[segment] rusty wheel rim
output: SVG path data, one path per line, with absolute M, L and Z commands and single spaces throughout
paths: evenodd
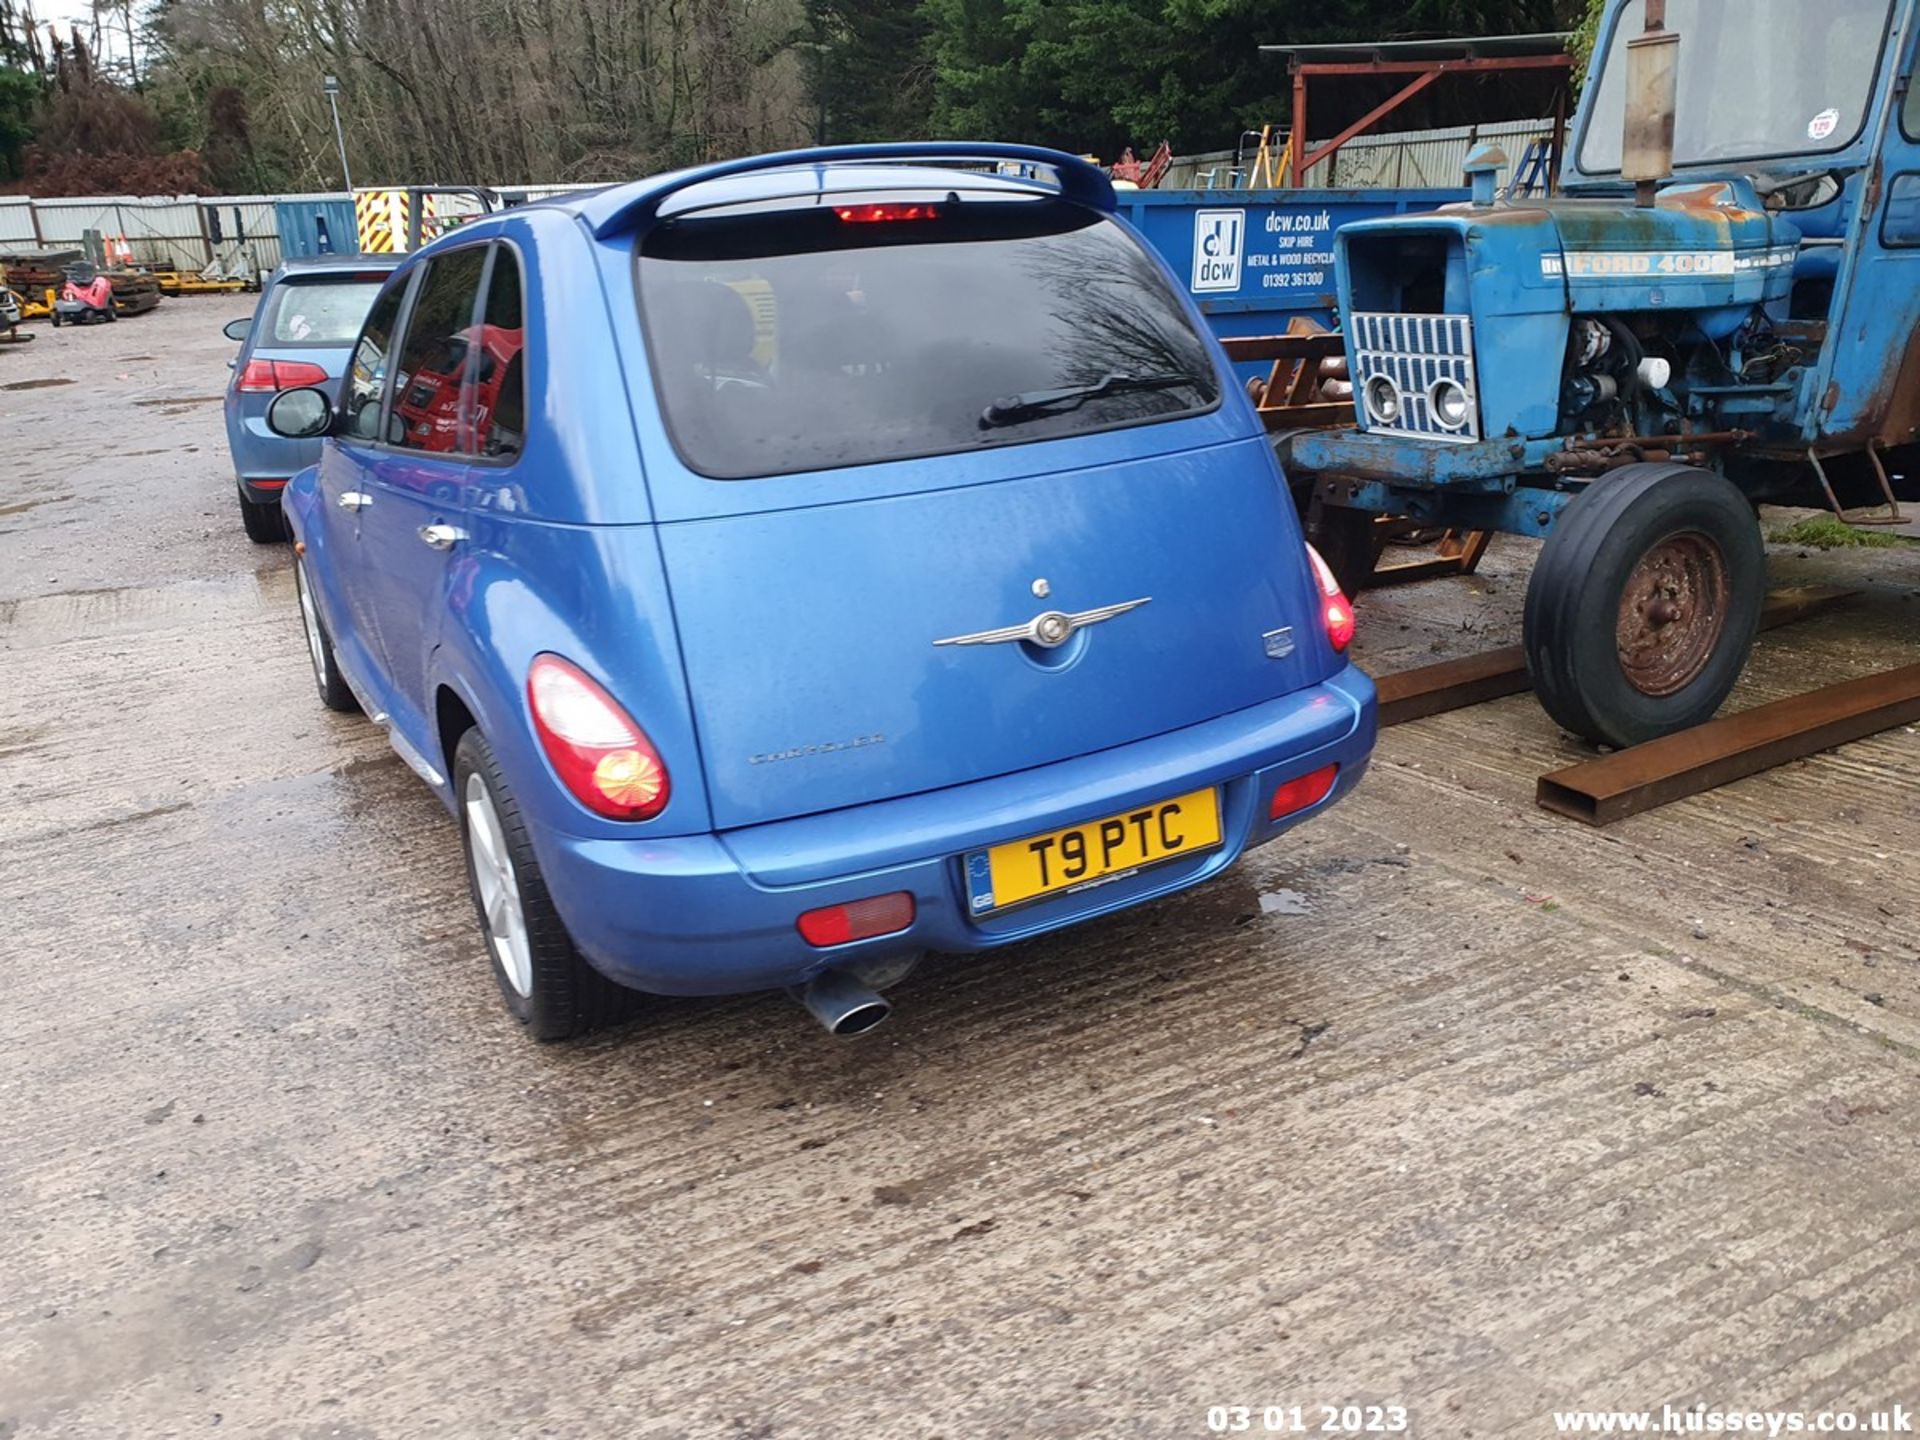
M 1686 532 L 1666 537 L 1648 549 L 1629 578 L 1619 604 L 1616 633 L 1619 662 L 1628 681 L 1640 692 L 1655 698 L 1673 695 L 1697 678 L 1714 653 L 1725 630 L 1730 604 L 1728 570 L 1723 554 L 1713 540 L 1700 532 Z

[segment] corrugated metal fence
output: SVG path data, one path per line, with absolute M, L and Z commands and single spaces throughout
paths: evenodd
M 1426 131 L 1363 135 L 1345 144 L 1330 161 L 1317 164 L 1306 176 L 1309 185 L 1328 189 L 1453 187 L 1462 184 L 1462 162 L 1477 143 L 1498 143 L 1511 161 L 1500 177 L 1501 186 L 1507 185 L 1533 139 L 1547 140 L 1553 131 L 1551 119 L 1500 122 Z M 1250 147 L 1240 155 L 1237 170 L 1234 151 L 1218 151 L 1174 158 L 1161 189 L 1244 188 L 1255 157 Z
M 196 271 L 210 264 L 220 248 L 244 236 L 260 268 L 272 268 L 282 259 L 276 205 L 280 201 L 351 201 L 345 192 L 241 196 L 173 197 L 108 196 L 52 199 L 0 196 L 0 248 L 79 247 L 84 230 L 97 230 L 107 237 L 124 237 L 138 263 Z M 505 187 L 505 193 L 534 200 L 592 186 Z M 213 238 L 216 219 L 220 238 Z
M 0 195 L 0 248 L 78 247 L 86 229 L 125 239 L 138 262 L 198 271 L 209 264 L 222 246 L 244 236 L 260 268 L 271 268 L 282 259 L 276 204 L 281 201 L 313 202 L 351 199 L 344 191 L 301 194 L 161 198 L 128 196 L 43 199 Z M 1416 188 L 1459 185 L 1465 154 L 1482 141 L 1500 144 L 1512 163 L 1500 180 L 1506 185 L 1532 140 L 1549 137 L 1552 122 L 1543 119 L 1358 137 L 1308 174 L 1309 184 L 1324 188 Z M 1175 157 L 1161 189 L 1242 188 L 1254 156 L 1244 152 L 1238 171 L 1233 150 Z M 501 187 L 504 194 L 536 199 L 593 187 L 580 185 Z M 209 206 L 217 216 L 220 237 L 216 241 Z

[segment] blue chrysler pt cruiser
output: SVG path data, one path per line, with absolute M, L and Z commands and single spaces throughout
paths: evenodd
M 611 1018 L 634 991 L 701 995 L 789 987 L 835 1033 L 858 1033 L 888 1013 L 880 992 L 923 954 L 981 951 L 1163 896 L 1201 881 L 1343 794 L 1362 774 L 1375 737 L 1374 687 L 1347 659 L 1352 610 L 1302 536 L 1266 436 L 1189 297 L 1115 211 L 1109 181 L 1080 160 L 1022 146 L 944 144 L 823 149 L 723 163 L 480 218 L 409 257 L 375 301 L 339 392 L 286 390 L 269 422 L 288 437 L 325 436 L 321 460 L 286 487 L 301 614 L 322 701 L 368 712 L 459 819 L 479 922 L 505 1003 L 535 1037 L 557 1039 Z

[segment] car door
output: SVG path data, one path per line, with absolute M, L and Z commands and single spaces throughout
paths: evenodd
M 360 537 L 370 605 L 391 690 L 385 701 L 396 729 L 425 753 L 430 707 L 425 680 L 427 664 L 444 610 L 448 571 L 464 538 L 463 496 L 476 448 L 473 417 L 476 382 L 499 367 L 480 341 L 480 300 L 490 248 L 482 242 L 433 257 L 418 280 L 404 321 L 386 402 L 384 443 L 370 448 L 364 463 L 365 505 L 360 514 Z
M 377 635 L 377 609 L 366 601 L 372 592 L 361 535 L 363 515 L 369 502 L 368 470 L 375 453 L 393 346 L 411 279 L 391 283 L 375 302 L 355 344 L 340 393 L 343 423 L 336 437 L 323 444 L 318 467 L 319 507 L 314 519 L 322 529 L 319 574 L 322 602 L 333 631 L 338 659 L 367 704 L 382 709 L 390 686 L 384 672 L 383 648 Z

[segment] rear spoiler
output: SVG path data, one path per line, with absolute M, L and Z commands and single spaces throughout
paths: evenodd
M 1023 165 L 1051 174 L 1051 180 L 1029 174 L 1037 189 L 1051 190 L 1065 200 L 1112 214 L 1117 204 L 1112 184 L 1104 172 L 1083 159 L 1041 147 L 996 143 L 940 141 L 832 146 L 746 157 L 671 173 L 652 181 L 606 191 L 581 203 L 582 217 L 598 239 L 647 227 L 670 196 L 711 181 L 760 172 L 814 169 L 836 166 L 930 163 L 946 165 L 968 162 Z

